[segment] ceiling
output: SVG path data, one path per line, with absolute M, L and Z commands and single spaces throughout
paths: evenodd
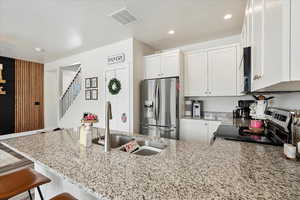
M 28 0 L 24 1 L 16 0 L 0 0 L 0 55 L 10 57 L 21 58 L 45 63 L 51 61 L 70 55 L 92 49 L 128 38 L 133 37 L 148 44 L 156 49 L 162 49 L 173 48 L 177 46 L 215 39 L 240 33 L 243 19 L 245 4 L 246 0 Z M 125 7 L 137 18 L 137 21 L 127 25 L 122 25 L 109 16 L 111 13 Z M 226 13 L 231 13 L 234 17 L 230 20 L 224 20 L 223 18 Z M 44 49 L 44 52 L 37 52 L 33 49 L 37 47 Z M 169 35 L 168 31 L 172 29 L 176 31 L 174 35 Z

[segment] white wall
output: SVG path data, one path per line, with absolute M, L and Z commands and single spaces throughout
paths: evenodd
M 44 117 L 45 123 L 45 128 L 51 128 L 58 127 L 58 120 L 57 122 L 58 116 L 58 105 L 57 101 L 58 91 L 58 72 L 55 68 L 51 70 L 45 70 L 44 77 L 44 93 L 45 111 L 44 110 L 45 115 Z
M 144 56 L 147 55 L 152 54 L 156 51 L 153 48 L 137 40 L 134 40 L 132 44 L 133 44 L 133 62 L 131 74 L 133 74 L 133 76 L 130 84 L 133 89 L 132 100 L 132 106 L 133 104 L 131 111 L 133 120 L 132 121 L 132 125 L 134 133 L 135 132 L 139 132 L 140 116 L 140 84 L 141 82 L 144 78 Z
M 78 54 L 68 57 L 60 59 L 56 61 L 45 64 L 45 71 L 55 70 L 61 67 L 65 66 L 69 66 L 75 63 L 80 63 L 81 65 L 83 78 L 92 77 L 98 76 L 99 84 L 99 99 L 96 101 L 85 101 L 84 96 L 84 88 L 81 92 L 73 104 L 71 109 L 66 113 L 64 118 L 56 123 L 62 127 L 75 127 L 80 125 L 80 120 L 82 116 L 83 112 L 91 112 L 97 114 L 99 117 L 99 123 L 94 125 L 100 127 L 104 127 L 105 115 L 105 85 L 104 74 L 105 70 L 116 66 L 107 66 L 107 57 L 124 52 L 126 60 L 124 64 L 131 66 L 132 64 L 132 39 L 122 41 L 109 45 L 105 46 L 89 51 Z M 58 107 L 58 95 L 56 95 L 57 102 L 52 100 L 50 104 L 49 100 L 45 105 L 45 122 L 46 126 L 54 124 L 53 119 L 54 115 L 58 116 L 57 110 L 53 109 Z M 54 98 L 49 95 L 53 95 L 53 91 L 50 92 L 53 83 L 51 78 L 47 77 L 45 72 L 45 91 L 45 100 Z

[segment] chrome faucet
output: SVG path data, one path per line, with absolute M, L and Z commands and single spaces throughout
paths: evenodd
M 110 131 L 109 120 L 113 119 L 112 118 L 111 102 L 110 104 L 109 100 L 106 104 L 106 123 L 105 138 L 105 142 L 104 149 L 105 147 L 105 152 L 109 152 L 111 149 L 111 138 L 110 138 L 111 136 Z

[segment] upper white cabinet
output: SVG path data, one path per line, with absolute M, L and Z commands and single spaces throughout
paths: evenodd
M 252 6 L 253 1 L 248 1 L 246 6 L 244 22 L 241 35 L 242 40 L 241 41 L 241 46 L 243 47 L 247 47 L 251 46 L 252 40 L 252 11 L 253 13 Z
M 237 50 L 239 47 L 239 45 L 231 45 L 218 48 L 202 50 L 201 51 L 187 52 L 185 55 L 185 96 L 237 96 L 237 61 L 238 59 L 237 54 Z
M 208 91 L 209 95 L 214 96 L 237 96 L 237 48 L 235 45 L 234 47 L 230 47 L 214 50 L 208 51 Z
M 299 23 L 300 15 L 300 1 L 298 0 L 292 0 L 291 3 L 291 79 L 294 80 L 300 80 L 300 58 L 299 54 L 300 50 L 300 21 Z
M 184 72 L 185 77 L 184 86 L 185 96 L 206 96 L 207 94 L 208 83 L 207 78 L 208 80 L 207 63 L 207 54 L 206 50 L 201 52 L 195 52 L 189 53 L 185 55 L 185 74 Z
M 300 81 L 299 57 L 294 56 L 299 50 L 299 22 L 296 21 L 300 18 L 299 12 L 300 6 L 299 0 L 248 0 L 247 5 L 242 33 L 242 38 L 241 42 L 244 48 L 247 45 L 252 47 L 252 91 L 256 91 L 299 90 L 300 88 L 289 86 L 296 86 L 296 84 L 288 84 L 292 81 Z
M 161 78 L 168 77 L 173 77 L 180 76 L 181 56 L 180 50 L 176 50 L 174 51 L 158 54 L 147 56 L 144 57 L 144 68 L 145 74 L 144 78 L 147 79 Z
M 166 77 L 170 77 L 179 76 L 180 74 L 180 55 L 179 51 L 175 51 L 177 52 L 171 53 L 162 54 L 161 59 L 161 71 L 162 75 Z
M 284 21 L 289 11 L 285 6 L 286 0 L 253 0 L 253 55 L 252 59 L 253 67 L 253 85 L 252 89 L 257 90 L 288 79 L 288 71 L 283 68 L 288 68 L 289 64 L 288 58 L 289 48 L 286 44 L 289 42 L 289 36 L 285 30 L 290 28 L 285 26 Z
M 148 79 L 159 78 L 161 75 L 161 56 L 159 55 L 152 55 L 144 58 L 145 74 L 145 78 Z

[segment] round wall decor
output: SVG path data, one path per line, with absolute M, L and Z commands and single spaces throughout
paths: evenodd
M 108 86 L 109 91 L 112 95 L 116 95 L 120 92 L 121 88 L 121 83 L 118 79 L 114 78 L 110 80 Z

